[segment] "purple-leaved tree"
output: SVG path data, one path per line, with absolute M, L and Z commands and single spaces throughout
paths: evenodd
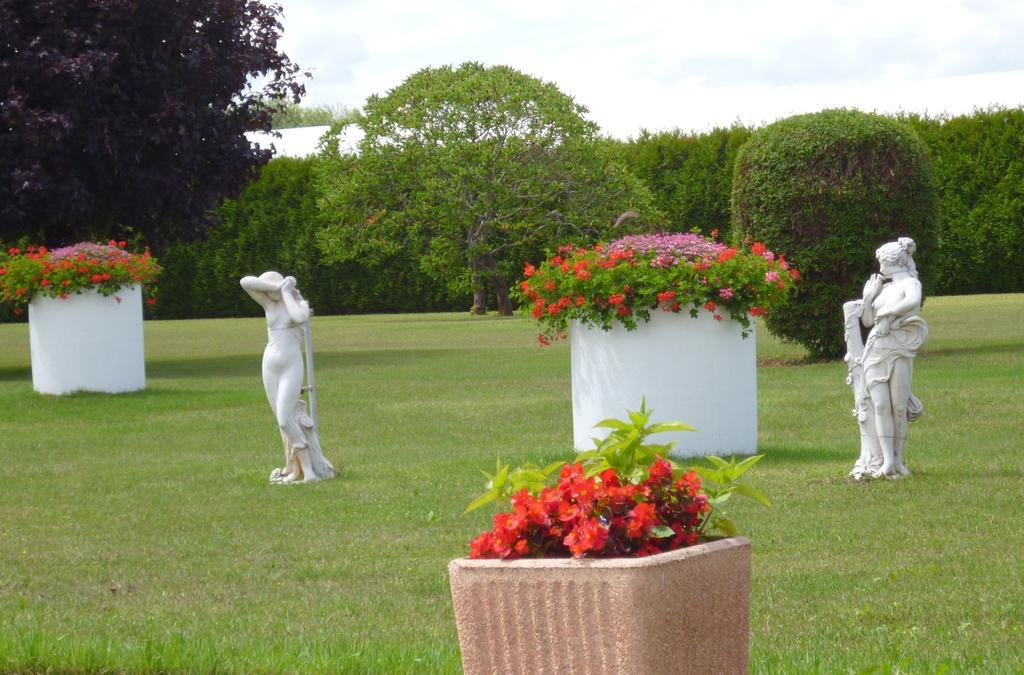
M 272 113 L 304 94 L 298 67 L 278 49 L 281 8 L 254 0 L 0 0 L 0 241 L 25 236 L 54 245 L 80 239 L 138 234 L 152 244 L 197 236 L 205 229 L 205 214 L 225 196 L 236 194 L 270 157 L 270 152 L 252 147 L 243 134 L 250 130 L 270 130 Z

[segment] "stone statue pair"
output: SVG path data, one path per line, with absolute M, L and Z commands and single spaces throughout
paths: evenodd
M 861 453 L 850 474 L 856 480 L 874 477 L 898 478 L 909 474 L 904 457 L 909 422 L 918 419 L 924 408 L 911 390 L 914 357 L 927 338 L 927 325 L 919 315 L 922 299 L 922 290 L 913 256 L 917 246 L 909 237 L 883 245 L 875 252 L 881 269 L 870 277 L 864 287 L 862 299 L 843 304 L 845 334 L 848 352 L 845 358 L 849 372 L 847 383 L 852 386 L 855 400 L 854 414 L 860 427 Z
M 247 276 L 240 280 L 241 286 L 265 311 L 268 330 L 268 342 L 263 354 L 262 373 L 266 396 L 277 421 L 285 451 L 285 466 L 272 472 L 269 479 L 273 483 L 309 482 L 334 477 L 335 469 L 325 457 L 319 444 L 312 365 L 312 351 L 309 322 L 311 310 L 296 287 L 296 278 L 269 271 L 257 277 Z M 303 391 L 310 394 L 309 408 L 302 396 Z M 304 365 L 302 353 L 303 340 L 306 348 L 306 360 Z
M 853 388 L 855 407 L 853 413 L 860 427 L 861 453 L 850 474 L 856 480 L 872 477 L 896 478 L 909 474 L 904 459 L 908 423 L 919 418 L 924 408 L 911 391 L 913 360 L 927 338 L 927 325 L 919 315 L 923 292 L 913 258 L 917 245 L 908 237 L 884 245 L 875 252 L 881 269 L 870 277 L 864 287 L 862 299 L 843 304 L 849 385 Z M 309 327 L 310 308 L 297 289 L 295 279 L 269 270 L 258 277 L 246 276 L 239 283 L 265 311 L 268 328 L 268 342 L 264 352 L 262 370 L 266 395 L 279 427 L 285 451 L 285 467 L 273 471 L 269 479 L 275 483 L 309 482 L 335 476 L 335 469 L 324 456 L 318 440 Z M 300 346 L 305 337 L 307 359 L 304 365 Z M 302 397 L 303 391 L 310 391 L 311 411 Z

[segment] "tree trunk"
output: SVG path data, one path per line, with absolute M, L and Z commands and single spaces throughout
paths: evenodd
M 474 315 L 486 315 L 487 303 L 486 287 L 484 283 L 484 270 L 485 268 L 482 256 L 478 256 L 470 260 L 471 276 L 471 282 L 473 290 L 473 304 L 469 312 Z
M 509 285 L 506 279 L 498 272 L 496 260 L 489 253 L 484 259 L 484 263 L 493 288 L 495 292 L 497 303 L 497 311 L 500 316 L 513 316 L 513 307 L 509 295 Z
M 497 301 L 497 308 L 499 316 L 513 316 L 513 306 L 509 296 L 509 285 L 501 276 L 495 275 L 492 280 L 496 295 Z
M 474 282 L 474 294 L 473 305 L 470 310 L 472 315 L 485 315 L 487 310 L 486 303 L 486 288 L 481 284 L 483 283 L 476 280 Z

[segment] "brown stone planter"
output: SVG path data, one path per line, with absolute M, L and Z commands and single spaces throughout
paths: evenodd
M 751 549 L 749 540 L 737 536 L 649 557 L 583 560 L 563 559 L 531 559 L 510 561 L 458 559 L 450 563 L 449 572 L 463 665 L 465 673 L 746 673 L 748 664 Z

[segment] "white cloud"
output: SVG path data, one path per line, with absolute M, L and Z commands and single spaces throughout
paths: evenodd
M 790 114 L 840 106 L 882 111 L 963 112 L 993 104 L 1021 105 L 1024 99 L 1024 3 L 962 0 L 807 0 L 760 2 L 754 0 L 614 2 L 606 0 L 536 0 L 477 2 L 438 0 L 428 4 L 387 0 L 281 0 L 285 10 L 283 47 L 302 68 L 314 67 L 315 80 L 307 83 L 307 103 L 360 106 L 370 94 L 384 94 L 418 69 L 473 60 L 510 66 L 555 84 L 587 107 L 605 132 L 624 138 L 644 128 L 702 129 L 738 120 L 757 124 Z

